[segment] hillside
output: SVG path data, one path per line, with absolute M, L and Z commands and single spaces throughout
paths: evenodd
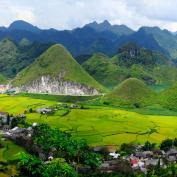
M 7 79 L 2 75 L 0 73 L 0 86 L 2 84 L 6 84 L 7 83 Z
M 85 62 L 82 65 L 85 70 L 89 73 L 98 81 L 104 85 L 108 87 L 112 87 L 118 83 L 118 82 L 124 78 L 124 76 L 128 74 L 126 71 L 127 70 L 122 69 L 112 62 L 109 57 L 101 53 L 96 53 L 98 54 L 95 54 Z
M 140 100 L 150 95 L 151 93 L 151 91 L 144 82 L 135 78 L 130 78 L 124 81 L 120 84 L 110 93 L 108 97 L 116 98 L 117 97 L 131 101 L 135 102 Z
M 28 67 L 18 74 L 13 82 L 13 86 L 20 87 L 22 86 L 22 90 L 32 92 L 54 93 L 63 94 L 77 94 L 85 94 L 85 92 L 95 94 L 103 89 L 103 87 L 90 76 L 74 59 L 71 55 L 62 45 L 57 44 L 49 48 L 46 52 L 45 52 L 33 63 Z
M 134 78 L 130 78 L 122 82 L 115 87 L 112 92 L 111 92 L 103 97 L 100 101 L 104 104 L 112 105 L 117 106 L 131 108 L 138 108 L 147 106 L 150 104 L 148 103 L 153 104 L 152 98 L 155 96 L 154 92 L 142 81 L 138 79 Z
M 172 62 L 162 54 L 157 52 L 151 51 L 140 47 L 134 43 L 128 43 L 119 49 L 117 54 L 111 58 L 103 54 L 96 54 L 91 57 L 85 61 L 82 65 L 86 71 L 102 84 L 108 87 L 113 87 L 122 81 L 128 78 L 133 77 L 143 80 L 148 84 L 171 83 L 175 82 L 175 80 L 177 73 L 177 69 L 171 64 Z
M 138 64 L 147 67 L 156 66 L 154 65 L 162 64 L 164 65 L 169 64 L 169 60 L 165 56 L 160 53 L 149 50 L 140 47 L 135 43 L 130 42 L 122 46 L 119 50 L 117 55 L 113 57 L 113 63 L 117 64 L 117 65 L 129 67 L 133 65 L 134 64 Z
M 173 86 L 163 91 L 159 96 L 160 101 L 164 108 L 166 108 L 170 110 L 177 111 L 177 84 L 174 84 Z
M 22 39 L 19 43 L 19 44 L 9 39 L 5 39 L 1 41 L 0 42 L 0 73 L 7 77 L 12 78 L 20 71 L 27 66 L 32 62 L 33 62 L 36 57 L 37 57 L 51 45 L 52 44 L 48 44 L 32 43 L 29 41 L 25 39 Z

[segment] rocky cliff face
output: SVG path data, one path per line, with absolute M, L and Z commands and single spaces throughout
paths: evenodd
M 87 86 L 77 83 L 69 81 L 62 81 L 60 77 L 58 78 L 52 78 L 49 76 L 43 76 L 38 79 L 34 81 L 28 85 L 22 86 L 15 89 L 19 92 L 38 93 L 46 93 L 51 94 L 66 95 L 81 96 L 88 95 L 98 95 L 99 93 L 99 91 L 94 88 L 91 88 Z

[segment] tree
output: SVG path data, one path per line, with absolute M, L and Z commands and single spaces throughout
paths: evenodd
M 41 176 L 44 177 L 76 177 L 78 176 L 76 172 L 73 167 L 72 167 L 68 164 L 66 163 L 64 159 L 58 159 L 60 158 L 56 159 L 50 162 L 49 164 L 45 165 L 44 171 L 43 172 Z
M 29 113 L 33 113 L 33 109 L 31 107 L 29 110 Z
M 84 160 L 84 164 L 88 165 L 89 166 L 94 170 L 100 166 L 102 161 L 101 160 L 101 156 L 98 154 L 91 152 L 85 152 L 83 155 Z
M 134 153 L 135 149 L 135 146 L 133 144 L 129 144 L 123 143 L 120 148 L 120 150 L 124 152 L 129 155 Z
M 173 143 L 176 148 L 177 146 L 177 138 L 175 138 Z
M 145 143 L 143 147 L 143 150 L 146 151 L 150 151 L 154 149 L 156 145 L 155 143 L 151 143 L 149 141 L 145 142 Z
M 163 141 L 162 142 L 160 146 L 160 149 L 166 151 L 168 151 L 171 147 L 172 149 L 173 144 L 173 140 L 169 139 L 167 139 Z
M 21 153 L 20 161 L 19 161 L 18 165 L 20 170 L 23 175 L 26 175 L 32 177 L 30 176 L 36 177 L 40 176 L 43 170 L 42 171 L 43 167 L 43 162 L 34 156 L 24 153 Z

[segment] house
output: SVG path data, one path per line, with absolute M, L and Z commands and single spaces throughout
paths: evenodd
M 117 149 L 117 147 L 115 146 L 96 146 L 98 147 L 94 147 L 93 150 L 94 152 L 106 154 L 104 153 L 108 154 L 111 153 L 115 153 Z
M 10 126 L 8 125 L 4 125 L 3 127 L 3 131 L 9 131 L 10 130 Z
M 108 154 L 115 159 L 116 159 L 121 156 L 120 155 L 120 154 L 113 152 Z
M 12 95 L 16 93 L 16 90 L 14 89 L 9 89 L 5 91 L 5 94 Z
M 44 114 L 48 114 L 52 113 L 52 109 L 48 108 L 40 108 L 36 110 L 37 113 Z
M 162 159 L 150 159 L 149 159 L 145 161 L 145 165 L 148 166 L 154 166 L 158 165 L 159 161 L 160 160 L 160 166 L 163 166 L 164 164 Z
M 161 157 L 165 156 L 165 152 L 162 150 L 154 150 L 153 153 L 155 156 L 161 156 Z
M 134 169 L 139 167 L 139 159 L 135 158 L 131 159 L 130 158 L 130 163 L 132 168 Z
M 177 150 L 175 149 L 169 149 L 171 150 L 167 151 L 166 155 L 166 159 L 170 162 L 176 162 L 177 160 Z
M 6 92 L 7 88 L 7 86 L 5 85 L 0 85 L 0 93 L 2 94 Z
M 0 112 L 0 123 L 1 125 L 6 124 L 7 124 L 8 120 L 8 113 L 4 112 Z
M 146 158 L 152 158 L 153 156 L 153 152 L 149 151 L 144 151 L 140 152 L 137 152 L 135 155 L 136 157 L 145 159 Z
M 21 114 L 17 116 L 20 118 L 21 118 L 25 119 L 26 117 L 26 115 L 25 114 Z

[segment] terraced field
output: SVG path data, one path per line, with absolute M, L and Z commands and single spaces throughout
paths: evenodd
M 150 115 L 146 115 L 138 113 L 122 110 L 110 108 L 96 107 L 97 108 L 83 109 L 74 109 L 69 112 L 63 116 L 64 110 L 58 111 L 54 115 L 50 116 L 42 115 L 35 113 L 27 114 L 27 121 L 30 123 L 36 122 L 45 123 L 49 124 L 50 126 L 60 128 L 61 130 L 65 130 L 72 133 L 74 137 L 79 138 L 85 138 L 91 146 L 100 145 L 119 145 L 125 142 L 131 142 L 142 143 L 148 140 L 152 142 L 160 143 L 163 139 L 170 138 L 175 138 L 177 135 L 177 116 Z M 8 96 L 0 96 L 0 111 L 5 111 L 16 114 L 21 113 L 25 110 L 31 108 L 42 107 L 45 105 L 51 105 L 57 103 L 54 101 L 50 101 L 30 98 L 15 96 L 14 97 Z
M 71 132 L 75 137 L 84 138 L 88 141 L 90 145 L 119 145 L 125 142 L 131 142 L 142 143 L 148 140 L 155 142 L 160 142 L 164 139 L 169 137 L 170 138 L 175 138 L 177 134 L 177 117 L 173 116 L 160 116 L 144 115 L 132 112 L 122 110 L 110 109 L 92 109 L 88 110 L 71 110 L 71 112 L 63 117 L 55 116 L 41 116 L 40 118 L 38 114 L 29 114 L 27 119 L 29 123 L 36 122 L 46 123 L 54 127 Z

